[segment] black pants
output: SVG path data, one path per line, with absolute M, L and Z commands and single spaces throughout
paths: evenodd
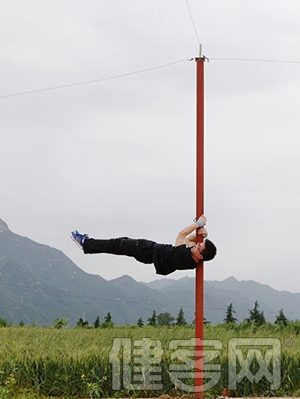
M 123 255 L 133 257 L 138 261 L 142 263 L 149 264 L 153 263 L 153 247 L 155 242 L 143 239 L 133 239 L 126 237 L 119 237 L 121 238 L 107 239 L 85 239 L 83 245 L 85 254 L 105 253 L 117 255 Z

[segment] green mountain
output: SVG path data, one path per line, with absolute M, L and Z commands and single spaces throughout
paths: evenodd
M 166 295 L 155 291 L 138 283 L 129 276 L 123 276 L 112 281 L 108 281 L 97 275 L 88 274 L 74 264 L 63 252 L 45 245 L 36 243 L 28 238 L 18 235 L 10 231 L 6 223 L 0 219 L 0 317 L 4 317 L 11 323 L 18 324 L 21 320 L 26 324 L 35 323 L 39 325 L 52 325 L 56 318 L 66 317 L 72 326 L 83 316 L 92 324 L 99 314 L 101 322 L 109 311 L 115 324 L 136 323 L 141 316 L 145 322 L 151 316 L 154 309 L 157 313 L 166 312 L 177 315 L 182 305 L 179 301 L 170 301 Z M 193 320 L 193 308 L 187 314 L 187 319 Z
M 205 293 L 204 300 L 205 317 L 213 324 L 222 323 L 225 316 L 228 305 L 233 302 L 233 308 L 235 312 L 234 316 L 241 322 L 249 316 L 249 310 L 253 309 L 256 299 L 259 304 L 259 310 L 264 312 L 267 321 L 274 322 L 280 310 L 283 309 L 284 313 L 289 320 L 300 320 L 300 294 L 276 290 L 265 284 L 261 284 L 254 281 L 239 281 L 232 276 L 223 281 L 205 281 L 204 289 Z M 182 298 L 183 308 L 187 302 L 189 306 L 194 302 L 195 289 L 195 279 L 186 277 L 179 280 L 164 279 L 145 284 L 159 292 L 162 290 L 172 300 Z
M 0 316 L 14 324 L 19 324 L 22 320 L 25 324 L 52 325 L 57 318 L 67 317 L 70 325 L 75 325 L 80 318 L 84 317 L 91 325 L 99 315 L 102 323 L 107 313 L 111 313 L 113 321 L 117 324 L 136 323 L 141 316 L 145 324 L 155 309 L 157 314 L 167 312 L 176 317 L 182 307 L 186 321 L 191 323 L 194 318 L 195 306 L 195 279 L 187 277 L 178 280 L 166 278 L 146 283 L 138 282 L 127 275 L 108 281 L 97 275 L 88 274 L 78 267 L 62 252 L 11 232 L 5 222 L 0 219 Z M 264 311 L 266 319 L 273 322 L 281 309 L 289 320 L 300 319 L 300 295 L 274 289 L 269 286 L 252 281 L 238 281 L 233 276 L 223 281 L 205 281 L 205 318 L 214 324 L 223 322 L 228 305 L 232 302 L 236 317 L 240 322 L 249 316 L 249 309 L 253 309 L 255 300 L 259 301 L 260 311 Z

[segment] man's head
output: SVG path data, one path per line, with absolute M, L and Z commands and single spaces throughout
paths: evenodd
M 201 252 L 203 257 L 203 261 L 207 261 L 212 260 L 215 256 L 217 252 L 217 249 L 215 245 L 208 239 L 206 239 L 205 242 L 205 247 Z
M 204 242 L 200 242 L 195 245 L 191 248 L 191 253 L 192 257 L 197 264 L 201 261 L 208 261 L 214 258 L 216 254 L 217 250 L 216 247 L 210 240 L 206 239 Z

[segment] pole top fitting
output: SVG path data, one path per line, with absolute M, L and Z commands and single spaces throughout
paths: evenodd
M 199 57 L 196 57 L 195 59 L 196 61 L 200 60 L 207 61 L 209 62 L 209 58 L 208 58 L 204 55 L 202 53 L 202 45 L 200 42 L 199 47 Z

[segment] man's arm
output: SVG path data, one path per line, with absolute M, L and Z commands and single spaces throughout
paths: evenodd
M 198 235 L 202 235 L 203 238 L 206 238 L 208 235 L 206 228 L 202 227 L 203 228 L 198 227 L 198 229 L 186 237 L 186 245 L 189 247 L 193 246 L 197 243 L 196 234 L 197 233 Z
M 186 227 L 182 230 L 179 233 L 175 242 L 175 247 L 179 246 L 180 245 L 186 244 L 186 240 L 188 235 L 189 235 L 195 230 L 199 228 L 199 224 L 195 223 L 192 223 L 192 224 Z
M 206 218 L 203 214 L 198 220 L 197 222 L 194 222 L 180 231 L 175 242 L 175 247 L 184 244 L 190 246 L 195 245 L 196 241 L 196 231 L 192 236 L 191 233 L 198 229 L 198 233 L 203 235 L 204 237 L 207 236 L 207 232 L 205 228 L 203 227 L 206 223 Z
M 189 235 L 186 237 L 186 245 L 189 247 L 194 246 L 196 243 L 196 231 L 193 232 Z M 200 228 L 197 229 L 200 230 Z

